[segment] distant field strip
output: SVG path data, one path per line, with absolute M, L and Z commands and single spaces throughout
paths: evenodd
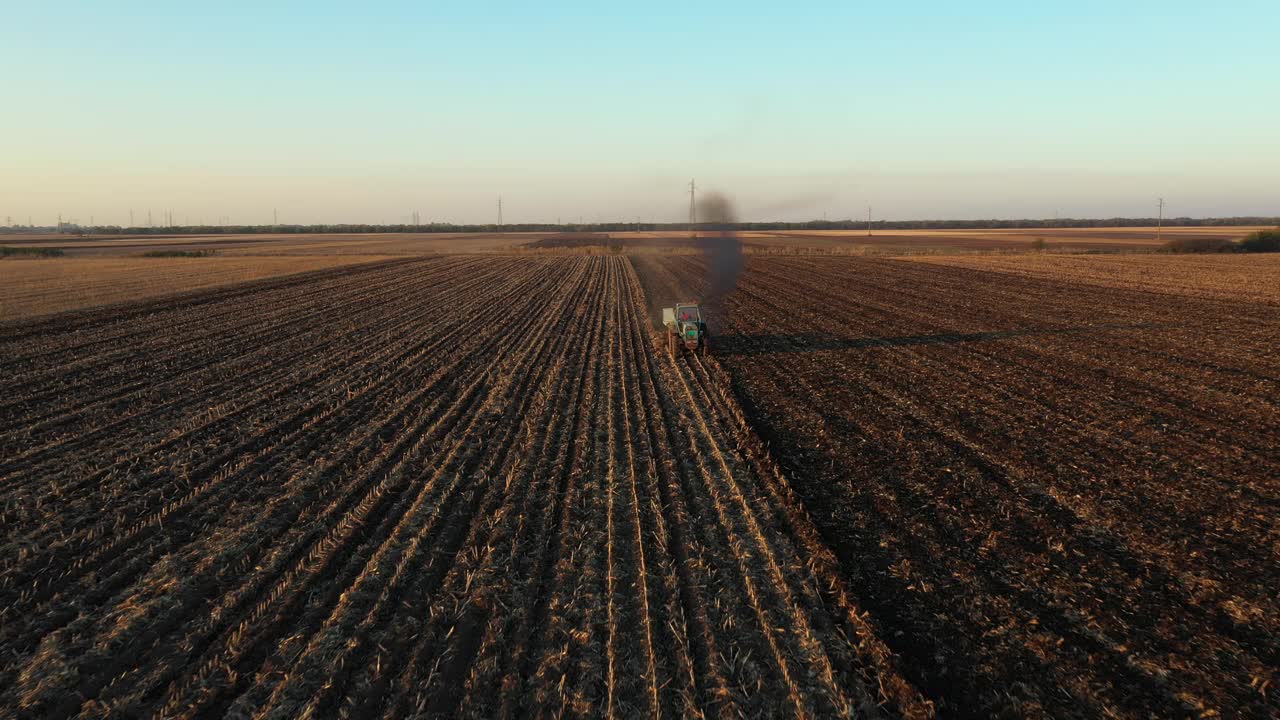
M 1019 255 L 964 256 L 914 256 L 911 261 L 1004 273 L 1069 283 L 1081 283 L 1105 287 L 1143 290 L 1177 295 L 1257 302 L 1280 305 L 1280 255 L 1190 254 L 1185 255 L 1159 254 L 1069 255 L 1030 253 Z
M 377 256 L 340 256 L 160 258 L 134 257 L 68 257 L 53 259 L 15 259 L 0 261 L 0 321 L 11 320 L 160 296 L 180 292 L 381 259 Z

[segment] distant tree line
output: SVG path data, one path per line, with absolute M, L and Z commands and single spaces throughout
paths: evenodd
M 1179 253 L 1275 253 L 1280 252 L 1280 228 L 1272 230 L 1262 230 L 1254 232 L 1238 240 L 1231 240 L 1223 238 L 1175 238 L 1166 244 L 1165 249 L 1170 252 Z
M 475 224 L 469 225 L 446 223 L 377 225 L 371 224 L 263 225 L 203 225 L 168 227 L 73 226 L 55 227 L 0 227 L 0 234 L 35 233 L 66 233 L 78 235 L 144 235 L 155 236 L 178 235 L 255 234 L 422 233 L 572 232 L 675 231 L 687 229 L 687 223 L 646 223 L 607 222 L 570 224 L 534 223 L 510 224 Z M 972 220 L 882 220 L 871 222 L 872 230 L 965 230 L 1118 227 L 1156 226 L 1157 218 L 1143 218 Z M 815 220 L 804 222 L 746 222 L 713 226 L 747 231 L 866 230 L 867 222 L 855 220 Z M 1167 227 L 1266 226 L 1280 225 L 1280 217 L 1250 217 L 1194 218 L 1165 218 L 1162 223 Z M 698 224 L 699 228 L 711 228 L 712 224 Z

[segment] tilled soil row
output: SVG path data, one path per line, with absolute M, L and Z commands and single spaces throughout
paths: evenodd
M 983 715 L 1006 710 L 1053 715 L 1179 715 L 1228 710 L 1263 717 L 1274 714 L 1274 694 L 1266 694 L 1278 660 L 1276 517 L 1280 455 L 1264 438 L 1280 434 L 1273 341 L 1280 329 L 1273 313 L 1213 300 L 1178 298 L 888 261 L 772 259 L 752 262 L 738 290 L 726 299 L 714 345 L 753 424 L 768 439 L 828 542 L 837 550 L 858 602 L 871 611 L 880 635 L 902 656 L 905 673 L 949 713 Z M 706 272 L 695 258 L 639 259 L 645 285 L 696 296 Z
M 933 712 L 863 616 L 807 515 L 728 393 L 724 372 L 695 358 L 669 358 L 649 328 L 642 285 L 625 257 L 450 258 L 389 262 L 216 290 L 0 328 L 0 345 L 22 395 L 3 405 L 0 513 L 7 529 L 0 573 L 0 714 L 22 717 L 507 717 L 537 715 L 731 717 L 930 716 Z

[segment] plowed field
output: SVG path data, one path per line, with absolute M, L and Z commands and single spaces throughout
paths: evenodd
M 0 527 L 0 715 L 22 717 L 342 717 L 588 715 L 750 716 L 929 715 L 932 711 L 852 598 L 866 591 L 852 586 L 742 416 L 715 364 L 656 351 L 639 280 L 626 258 L 517 258 L 448 256 L 358 265 L 0 327 Z M 1272 645 L 1259 644 L 1230 660 L 1244 672 Z M 1220 531 L 1241 540 L 1254 530 L 1248 524 Z M 1269 633 L 1275 616 L 1243 620 Z M 885 540 L 896 543 L 909 528 L 889 526 Z M 1097 543 L 1121 542 L 1102 531 Z
M 382 259 L 378 256 L 335 255 L 296 257 L 214 257 L 190 258 L 105 257 L 10 260 L 0 264 L 0 323 L 116 303 L 130 302 L 179 293 Z
M 1229 301 L 1196 291 L 1194 272 L 1181 284 L 1161 281 L 1158 292 L 1105 283 L 891 260 L 752 259 L 742 280 L 713 317 L 713 348 L 752 424 L 769 446 L 840 563 L 847 585 L 912 682 L 947 716 L 1280 716 L 1276 676 L 1280 653 L 1280 305 L 1259 295 Z M 635 258 L 650 302 L 702 292 L 706 270 L 696 257 Z

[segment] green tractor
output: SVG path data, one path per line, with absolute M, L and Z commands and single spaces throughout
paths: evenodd
M 708 352 L 708 332 L 705 320 L 696 302 L 676 303 L 674 308 L 663 308 L 663 322 L 667 330 L 668 349 L 673 357 L 680 346 L 690 351 L 700 352 L 705 356 Z

